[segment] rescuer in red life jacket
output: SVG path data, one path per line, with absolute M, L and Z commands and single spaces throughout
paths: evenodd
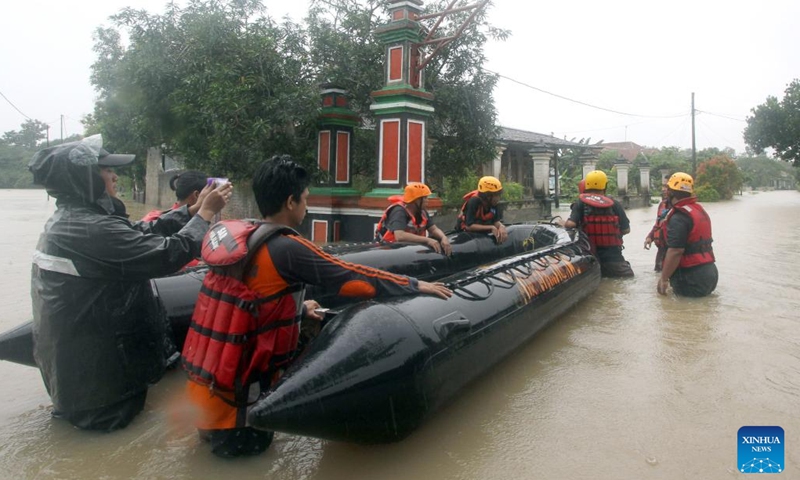
M 343 261 L 326 253 L 293 230 L 301 225 L 307 211 L 308 185 L 311 179 L 306 170 L 286 156 L 276 156 L 260 165 L 254 175 L 253 192 L 264 222 L 224 221 L 216 224 L 203 241 L 203 259 L 213 268 L 205 278 L 182 353 L 182 365 L 189 375 L 187 392 L 198 413 L 196 424 L 202 438 L 209 441 L 214 454 L 225 457 L 256 455 L 267 449 L 273 439 L 273 432 L 257 430 L 246 425 L 247 408 L 270 388 L 297 353 L 301 321 L 320 322 L 319 303 L 304 298 L 306 285 L 318 285 L 341 296 L 355 298 L 370 298 L 380 295 L 406 295 L 422 293 L 447 298 L 453 294 L 446 286 Z M 250 237 L 256 236 L 262 227 L 273 232 L 251 248 Z M 250 252 L 241 265 L 236 254 L 244 251 Z
M 573 204 L 570 217 L 565 224 L 565 228 L 575 228 L 579 226 L 587 235 L 601 266 L 601 275 L 605 277 L 632 277 L 634 274 L 629 264 L 622 255 L 622 236 L 630 232 L 630 223 L 621 205 L 615 200 L 605 195 L 607 183 L 607 176 L 603 171 L 595 170 L 587 174 L 585 180 L 585 192 L 579 195 L 579 200 Z
M 497 178 L 490 176 L 484 176 L 479 180 L 477 189 L 466 194 L 463 198 L 465 202 L 462 206 L 456 222 L 455 230 L 460 231 L 493 234 L 498 244 L 503 243 L 507 237 L 506 227 L 502 223 L 502 211 L 499 205 L 502 194 L 502 184 Z
M 660 294 L 665 295 L 670 284 L 677 295 L 693 297 L 707 296 L 715 290 L 718 280 L 718 272 L 712 247 L 712 232 L 710 218 L 702 206 L 693 195 L 693 178 L 685 173 L 679 172 L 672 175 L 668 181 L 669 198 L 672 208 L 666 218 L 666 239 L 667 251 L 657 289 Z
M 447 237 L 441 229 L 436 226 L 425 208 L 428 196 L 432 193 L 427 185 L 420 183 L 410 183 L 405 187 L 402 201 L 395 201 L 385 211 L 376 228 L 376 240 L 388 242 L 406 242 L 426 245 L 438 253 L 451 254 L 451 246 Z

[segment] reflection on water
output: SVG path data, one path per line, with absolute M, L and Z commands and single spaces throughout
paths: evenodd
M 278 434 L 272 448 L 262 457 L 231 462 L 213 458 L 184 419 L 181 373 L 173 372 L 151 391 L 144 413 L 128 429 L 109 435 L 80 432 L 49 417 L 49 401 L 35 369 L 0 362 L 0 403 L 0 477 L 49 479 L 80 478 L 155 478 L 198 479 L 228 477 L 283 479 L 492 479 L 527 478 L 606 479 L 633 478 L 736 478 L 736 431 L 743 425 L 780 425 L 786 431 L 786 478 L 800 478 L 800 431 L 797 407 L 800 403 L 800 261 L 800 193 L 774 192 L 740 197 L 731 202 L 706 205 L 713 223 L 720 279 L 716 293 L 704 299 L 682 299 L 657 296 L 652 252 L 640 248 L 655 216 L 655 208 L 629 211 L 633 233 L 626 237 L 626 256 L 638 274 L 634 280 L 604 280 L 595 296 L 582 303 L 475 384 L 410 437 L 393 445 L 360 446 Z M 37 237 L 53 207 L 43 192 L 0 191 L 4 237 L 0 238 L 5 276 L 0 277 L 0 329 L 4 330 L 30 318 L 29 283 L 30 259 Z

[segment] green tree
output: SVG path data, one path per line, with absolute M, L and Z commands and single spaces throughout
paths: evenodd
M 583 177 L 583 166 L 582 159 L 584 155 L 590 152 L 596 152 L 601 142 L 595 144 L 591 144 L 591 138 L 581 138 L 580 140 L 573 138 L 569 140 L 580 145 L 572 147 L 559 149 L 558 154 L 558 163 L 560 183 L 559 184 L 559 191 L 560 197 L 568 201 L 574 201 L 578 195 L 578 184 Z M 600 154 L 601 159 L 614 152 L 601 151 Z
M 680 171 L 684 172 L 691 173 L 691 152 L 688 150 L 682 150 L 677 147 L 663 147 L 653 152 L 648 153 L 648 162 L 651 168 L 650 185 L 651 194 L 660 192 L 661 188 L 661 176 L 660 171 L 663 169 L 672 173 Z
M 319 83 L 333 82 L 348 92 L 351 108 L 360 115 L 364 125 L 373 125 L 370 109 L 370 93 L 382 86 L 383 72 L 378 66 L 383 62 L 383 47 L 373 35 L 374 28 L 383 21 L 384 8 L 382 0 L 356 1 L 315 1 L 311 2 L 305 21 L 307 32 L 309 61 L 315 70 L 315 78 Z M 354 133 L 351 154 L 352 169 L 358 189 L 366 192 L 372 188 L 376 167 L 375 158 L 377 135 L 373 128 L 357 128 Z
M 599 154 L 596 166 L 597 170 L 609 171 L 612 169 L 616 161 L 619 157 L 619 152 L 615 150 L 604 150 Z
M 558 153 L 559 173 L 562 178 L 562 183 L 565 178 L 581 178 L 583 169 L 582 158 L 584 154 L 597 150 L 597 145 L 591 145 L 591 138 L 582 138 L 579 140 L 573 137 L 570 141 L 577 143 L 579 146 L 559 149 Z M 604 152 L 600 154 L 602 156 Z
M 27 165 L 35 150 L 15 145 L 11 145 L 4 142 L 0 142 L 0 188 L 32 188 L 32 175 L 28 172 Z
M 772 159 L 763 154 L 755 157 L 748 156 L 737 158 L 736 162 L 743 174 L 745 184 L 753 188 L 763 188 L 771 186 L 774 180 L 788 177 L 796 179 L 800 173 L 800 169 L 795 169 L 786 163 L 779 160 Z
M 426 88 L 436 96 L 434 104 L 436 111 L 430 124 L 430 135 L 437 140 L 432 149 L 429 172 L 433 179 L 462 174 L 466 171 L 475 169 L 480 165 L 495 157 L 497 136 L 496 113 L 492 93 L 498 79 L 496 75 L 487 73 L 482 67 L 486 61 L 483 47 L 489 38 L 504 40 L 510 33 L 494 27 L 486 21 L 487 10 L 482 10 L 460 36 L 443 50 L 425 69 Z M 454 35 L 457 28 L 470 16 L 468 11 L 450 16 L 440 27 L 437 37 L 446 37 Z M 453 2 L 447 0 L 436 0 L 426 4 L 426 12 L 440 12 Z
M 708 185 L 712 187 L 718 193 L 720 198 L 724 200 L 731 199 L 735 193 L 741 190 L 743 183 L 743 175 L 739 168 L 733 160 L 725 154 L 720 154 L 700 164 L 697 170 L 697 177 L 694 184 L 698 188 Z
M 28 120 L 21 124 L 19 130 L 6 131 L 0 140 L 0 188 L 36 188 L 32 183 L 32 176 L 28 170 L 27 165 L 37 149 L 44 147 L 38 143 L 45 138 L 47 125 L 43 122 L 36 120 Z M 81 138 L 73 136 L 64 141 L 70 141 Z M 51 145 L 59 143 L 58 141 L 50 141 Z
M 1 142 L 9 145 L 13 145 L 32 149 L 36 147 L 40 141 L 46 138 L 47 124 L 38 120 L 30 119 L 21 124 L 19 131 L 9 131 L 4 133 Z
M 98 29 L 95 35 L 96 62 L 93 66 L 92 81 L 100 95 L 87 127 L 103 133 L 111 148 L 142 154 L 147 146 L 162 145 L 169 153 L 183 158 L 187 166 L 237 178 L 248 177 L 257 163 L 277 152 L 289 153 L 313 168 L 316 145 L 316 127 L 320 83 L 332 82 L 351 92 L 351 107 L 361 115 L 366 126 L 373 126 L 370 93 L 383 87 L 383 47 L 372 32 L 389 17 L 381 0 L 314 0 L 302 26 L 285 19 L 279 23 L 266 16 L 260 0 L 193 0 L 183 9 L 171 2 L 162 16 L 126 8 L 112 18 L 113 28 Z M 435 187 L 445 175 L 456 175 L 472 170 L 495 155 L 495 111 L 491 93 L 497 78 L 482 71 L 483 45 L 488 37 L 503 38 L 507 33 L 487 25 L 484 14 L 425 69 L 426 89 L 434 93 L 436 111 L 427 132 L 435 141 L 426 167 Z M 354 174 L 372 178 L 375 166 L 375 131 L 357 128 L 352 151 Z M 444 0 L 426 5 L 430 12 L 444 7 Z M 446 21 L 441 36 L 454 32 Z M 369 188 L 364 182 L 358 181 L 358 188 Z
M 759 105 L 751 110 L 754 115 L 747 117 L 747 126 L 744 131 L 744 141 L 757 153 L 762 153 L 768 147 L 774 149 L 778 157 L 785 161 L 793 163 L 796 167 L 800 166 L 800 79 L 796 79 L 786 88 L 784 98 L 780 101 L 775 97 L 769 96 L 764 104 Z
M 163 145 L 167 152 L 183 158 L 186 166 L 236 178 L 249 177 L 255 165 L 277 152 L 293 154 L 299 161 L 309 164 L 313 157 L 318 92 L 312 85 L 312 72 L 305 47 L 305 30 L 288 20 L 278 23 L 266 16 L 260 2 L 251 0 L 191 0 L 184 9 L 171 2 L 162 16 L 127 8 L 111 18 L 115 27 L 96 30 L 94 47 L 99 57 L 93 67 L 92 82 L 100 94 L 92 119 L 113 148 L 141 154 L 148 146 Z M 121 32 L 128 33 L 129 46 L 123 46 Z

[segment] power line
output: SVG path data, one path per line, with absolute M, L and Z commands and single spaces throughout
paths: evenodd
M 746 123 L 746 120 L 743 120 L 739 118 L 734 118 L 734 117 L 721 114 L 714 113 L 697 109 L 697 112 L 719 117 L 724 118 L 735 121 Z
M 632 123 L 628 123 L 611 127 L 604 127 L 588 129 L 580 130 L 576 130 L 564 131 L 560 134 L 567 135 L 571 135 L 576 134 L 597 132 L 601 131 L 612 130 L 653 123 L 653 121 L 640 121 Z M 688 112 L 683 116 L 688 116 L 689 114 Z
M 678 126 L 656 143 L 656 147 L 659 144 L 663 145 L 664 141 L 668 138 L 673 136 L 677 131 L 681 129 L 687 124 L 688 120 L 688 118 L 684 118 L 683 122 L 681 122 Z
M 628 113 L 594 105 L 551 92 L 515 79 L 506 76 L 496 72 L 483 68 L 484 71 L 531 89 L 571 102 L 592 108 L 608 112 L 627 116 L 647 118 L 678 118 L 687 115 L 686 113 L 674 115 L 647 115 Z
M 0 91 L 0 96 L 2 96 L 16 111 L 29 120 L 33 120 L 33 119 L 24 113 Z
M 726 136 L 722 135 L 712 128 L 702 120 L 698 120 L 701 125 L 709 131 L 715 135 L 724 142 L 726 143 L 726 146 L 731 147 L 732 145 L 736 145 L 736 142 L 731 142 L 729 138 Z

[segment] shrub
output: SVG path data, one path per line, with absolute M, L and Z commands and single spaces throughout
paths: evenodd
M 442 199 L 444 204 L 451 205 L 461 205 L 463 202 L 462 197 L 467 193 L 477 188 L 478 181 L 480 177 L 474 173 L 468 173 L 463 176 L 446 178 L 444 182 L 444 190 L 441 194 Z
M 720 195 L 714 187 L 708 184 L 704 184 L 695 190 L 695 194 L 699 202 L 715 202 L 720 201 L 721 197 Z
M 736 163 L 725 154 L 721 154 L 713 157 L 711 159 L 700 164 L 697 169 L 697 174 L 695 178 L 695 184 L 702 185 L 709 185 L 719 195 L 720 199 L 728 200 L 732 198 L 734 193 L 740 191 L 743 183 L 743 175 Z
M 520 183 L 512 182 L 503 182 L 503 197 L 502 197 L 504 201 L 512 201 L 523 200 L 524 188 Z

